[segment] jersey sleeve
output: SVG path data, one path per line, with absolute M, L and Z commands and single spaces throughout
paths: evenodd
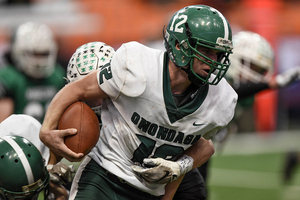
M 139 52 L 141 51 L 139 43 L 135 42 L 131 42 L 122 45 L 116 52 L 110 63 L 104 66 L 98 71 L 97 76 L 98 83 L 100 87 L 105 93 L 109 95 L 112 100 L 117 99 L 120 94 L 132 97 L 136 97 L 143 93 L 146 87 L 146 79 L 144 71 L 142 65 Z
M 203 137 L 204 138 L 207 140 L 209 140 L 213 138 L 216 134 L 218 131 L 218 129 L 216 128 L 204 134 Z

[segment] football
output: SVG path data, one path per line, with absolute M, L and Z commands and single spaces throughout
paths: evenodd
M 98 119 L 96 115 L 92 109 L 86 104 L 82 102 L 75 102 L 66 109 L 60 119 L 58 127 L 59 130 L 71 128 L 77 128 L 77 134 L 70 136 L 65 137 L 65 143 L 68 148 L 77 153 L 81 153 L 88 154 L 91 150 L 96 144 L 99 138 L 100 134 L 100 128 Z

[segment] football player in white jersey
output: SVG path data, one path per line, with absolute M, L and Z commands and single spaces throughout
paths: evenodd
M 113 48 L 106 44 L 102 42 L 90 42 L 79 47 L 70 59 L 67 68 L 67 72 L 66 77 L 67 83 L 73 82 L 82 78 L 93 71 L 97 70 L 110 61 L 113 56 L 115 52 Z M 202 177 L 197 169 L 193 169 L 186 175 L 184 181 L 189 184 L 180 185 L 174 197 L 178 199 L 206 199 L 206 192 L 205 183 Z M 101 126 L 101 109 L 102 101 L 97 100 L 93 101 L 88 101 L 86 102 L 94 111 L 97 115 Z M 77 190 L 76 189 L 81 173 L 77 173 L 74 179 L 73 189 Z M 81 165 L 78 171 L 82 171 L 85 166 Z M 92 60 L 94 61 L 85 62 L 88 60 Z
M 75 189 L 71 191 L 70 199 L 159 199 L 165 194 L 165 186 L 168 182 L 167 190 L 175 190 L 185 174 L 193 168 L 200 166 L 214 153 L 214 148 L 210 138 L 222 127 L 226 126 L 232 118 L 237 100 L 237 95 L 231 87 L 223 77 L 230 64 L 228 57 L 232 50 L 231 29 L 225 17 L 217 10 L 208 6 L 198 5 L 183 8 L 174 14 L 170 21 L 165 33 L 165 44 L 167 52 L 152 49 L 136 42 L 125 43 L 115 53 L 110 63 L 104 65 L 101 69 L 91 73 L 82 79 L 66 85 L 55 97 L 48 108 L 40 133 L 41 140 L 55 153 L 66 158 L 70 161 L 77 161 L 83 158 L 84 154 L 72 152 L 64 143 L 64 137 L 69 135 L 76 134 L 77 129 L 56 130 L 59 119 L 65 109 L 74 102 L 96 99 L 103 99 L 101 117 L 103 125 L 101 131 L 101 135 L 95 147 L 82 163 L 81 177 Z M 164 195 L 164 200 L 173 198 Z

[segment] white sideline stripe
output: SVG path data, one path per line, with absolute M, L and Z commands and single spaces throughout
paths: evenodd
M 235 134 L 229 135 L 227 139 L 221 144 L 213 141 L 214 145 L 216 149 L 215 155 L 219 154 L 223 156 L 256 154 L 269 153 L 288 152 L 292 150 L 300 151 L 300 147 L 299 143 L 300 139 L 300 135 L 298 131 L 283 131 L 281 132 L 275 132 L 271 134 L 267 135 L 259 135 L 256 133 L 249 133 Z
M 25 170 L 28 182 L 28 184 L 33 184 L 34 182 L 34 178 L 32 170 L 28 161 L 25 154 L 24 153 L 21 147 L 12 139 L 8 136 L 4 136 L 3 139 L 8 142 L 15 151 L 20 159 L 23 166 Z
M 266 189 L 277 190 L 281 188 L 282 188 L 282 186 L 278 180 L 279 179 L 281 178 L 280 175 L 281 174 L 269 172 L 262 172 L 242 170 L 235 170 L 215 168 L 211 168 L 210 175 L 211 173 L 210 178 L 208 184 L 208 185 L 213 186 L 231 187 L 240 188 L 262 189 Z M 293 187 L 293 191 L 294 190 L 300 191 L 300 187 L 297 186 Z

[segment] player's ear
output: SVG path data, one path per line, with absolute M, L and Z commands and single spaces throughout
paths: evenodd
M 177 40 L 175 46 L 177 50 L 180 50 L 179 42 Z

